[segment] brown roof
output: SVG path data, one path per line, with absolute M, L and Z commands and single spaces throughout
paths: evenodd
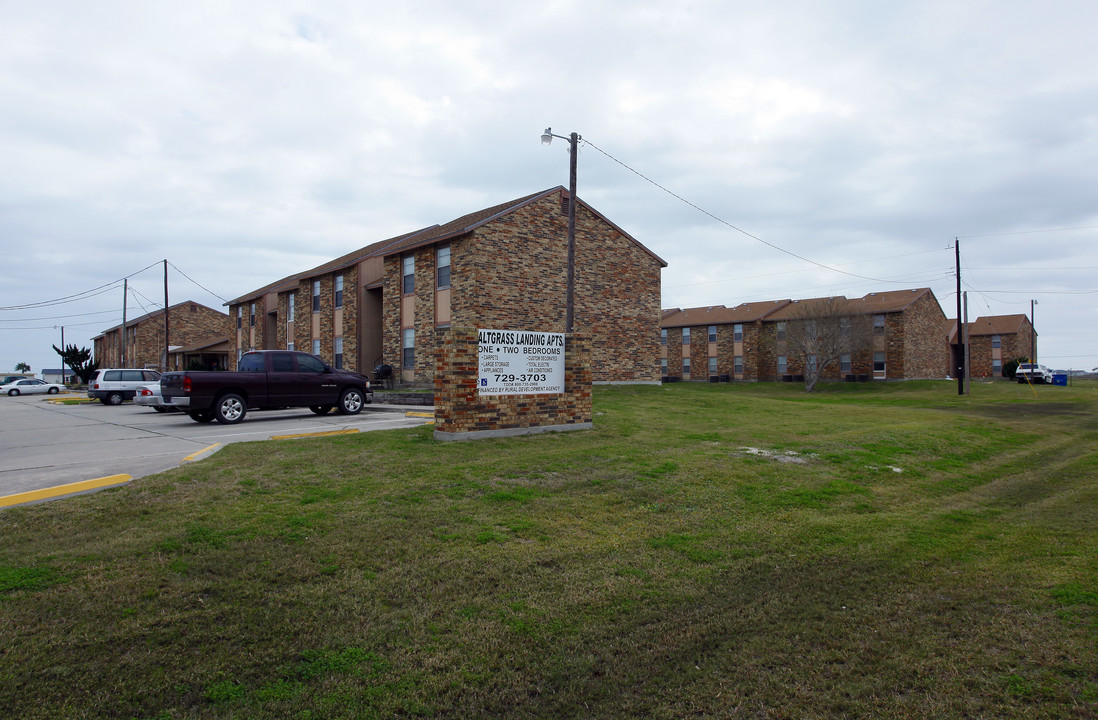
M 159 309 L 125 321 L 126 326 L 131 327 L 139 323 L 144 322 L 159 317 L 164 313 L 163 309 Z M 185 306 L 196 305 L 226 316 L 228 315 L 222 311 L 217 310 L 193 301 L 183 301 L 170 306 L 169 310 L 177 310 Z M 123 327 L 121 323 L 103 331 L 93 339 L 97 339 L 108 333 L 119 330 Z
M 788 320 L 804 316 L 806 307 L 823 306 L 827 303 L 834 302 L 839 310 L 845 314 L 856 315 L 901 312 L 919 299 L 927 295 L 934 296 L 929 287 L 903 290 L 870 293 L 860 298 L 847 298 L 843 296 L 815 298 L 796 300 L 766 319 L 770 321 Z
M 790 303 L 789 299 L 747 303 L 730 308 L 721 305 L 692 308 L 677 311 L 671 314 L 665 314 L 661 321 L 661 327 L 674 327 L 697 326 L 715 324 L 728 324 L 752 322 L 768 317 L 772 313 Z
M 1006 335 L 1020 333 L 1028 322 L 1028 317 L 1022 314 L 980 317 L 968 325 L 968 334 L 972 336 L 995 335 Z
M 468 233 L 496 219 L 552 194 L 568 192 L 561 185 L 548 190 L 536 193 L 464 215 L 443 225 L 435 225 L 371 244 L 309 270 L 294 274 L 230 301 L 225 305 L 232 305 L 256 299 L 268 293 L 287 290 L 297 285 L 300 280 L 325 274 L 351 265 L 369 257 L 386 256 L 445 241 Z M 620 232 L 654 258 L 665 268 L 668 264 L 649 250 L 631 236 L 577 197 L 577 202 Z
M 187 353 L 213 349 L 216 345 L 224 345 L 224 347 L 218 349 L 227 350 L 230 337 L 226 335 L 207 338 L 199 342 L 183 347 L 172 348 L 171 352 L 176 353 Z

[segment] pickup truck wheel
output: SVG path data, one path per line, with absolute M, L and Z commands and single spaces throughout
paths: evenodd
M 201 411 L 189 411 L 188 416 L 193 420 L 200 423 L 209 423 L 214 421 L 214 414 L 212 410 L 208 409 Z
M 328 413 L 332 410 L 332 406 L 328 405 L 315 405 L 308 407 L 312 412 L 318 415 L 323 415 Z
M 350 388 L 343 391 L 340 396 L 338 408 L 341 414 L 350 415 L 358 414 L 361 410 L 364 403 L 363 393 L 356 388 Z
M 116 406 L 122 404 L 124 400 L 122 393 L 116 392 L 111 392 L 106 398 L 107 404 Z
M 214 408 L 214 416 L 217 421 L 222 424 L 234 424 L 243 420 L 247 411 L 247 407 L 243 398 L 237 394 L 229 393 L 219 398 Z

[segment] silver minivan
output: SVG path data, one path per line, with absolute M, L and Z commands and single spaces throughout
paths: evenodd
M 158 371 L 143 369 L 97 369 L 89 381 L 87 393 L 89 397 L 97 399 L 102 403 L 108 405 L 120 405 L 126 400 L 132 399 L 145 384 L 159 383 L 161 375 Z

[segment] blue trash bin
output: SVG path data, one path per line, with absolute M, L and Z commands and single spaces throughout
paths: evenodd
M 1053 375 L 1053 385 L 1067 386 L 1067 381 L 1068 377 L 1066 373 L 1059 373 Z

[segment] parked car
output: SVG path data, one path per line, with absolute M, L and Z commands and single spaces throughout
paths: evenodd
M 115 369 L 97 369 L 89 381 L 87 392 L 88 396 L 108 405 L 120 405 L 126 400 L 133 399 L 139 390 L 146 385 L 159 382 L 161 374 L 155 370 L 137 369 Z
M 30 394 L 41 393 L 56 394 L 63 390 L 64 386 L 53 383 L 48 383 L 42 380 L 31 378 L 22 378 L 0 386 L 0 392 L 12 396 L 17 396 L 23 394 Z
M 335 369 L 315 356 L 298 351 L 253 351 L 241 355 L 236 372 L 209 371 L 166 372 L 161 384 L 165 400 L 182 409 L 196 422 L 239 423 L 250 409 L 269 409 L 291 407 L 307 407 L 316 414 L 325 414 L 336 408 L 342 414 L 353 415 L 359 413 L 364 405 L 372 401 L 372 393 L 369 378 L 356 372 Z
M 134 404 L 144 406 L 151 407 L 158 412 L 167 412 L 179 409 L 163 398 L 161 390 L 161 384 L 158 382 L 142 386 L 137 392 L 133 400 Z
M 1020 363 L 1015 374 L 1015 379 L 1020 383 L 1024 383 L 1028 381 L 1035 384 L 1051 383 L 1053 379 L 1053 374 L 1046 366 L 1034 363 Z

